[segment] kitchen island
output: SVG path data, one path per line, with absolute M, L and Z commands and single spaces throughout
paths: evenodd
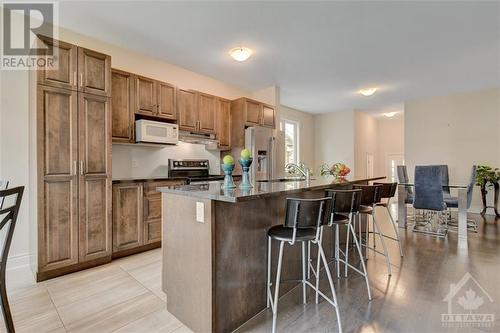
M 370 181 L 384 179 L 384 177 L 348 181 L 333 181 L 322 178 L 307 182 L 294 180 L 265 182 L 257 182 L 253 188 L 246 190 L 239 189 L 227 190 L 221 189 L 222 182 L 212 182 L 189 185 L 163 187 L 157 188 L 162 194 L 162 218 L 163 264 L 162 287 L 167 296 L 167 309 L 194 332 L 230 332 L 266 308 L 267 231 L 272 225 L 283 224 L 286 198 L 319 198 L 324 196 L 324 190 L 330 188 L 340 188 L 353 184 L 365 184 Z M 301 278 L 300 246 L 285 246 L 282 273 L 282 280 Z M 332 233 L 326 232 L 323 241 L 325 252 L 331 254 L 333 247 Z M 297 283 L 283 283 L 280 289 L 280 296 L 295 287 Z M 276 267 L 277 247 L 273 247 L 273 274 Z

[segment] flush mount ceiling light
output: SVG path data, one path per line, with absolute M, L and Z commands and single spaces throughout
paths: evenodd
M 240 46 L 241 47 L 236 47 L 232 49 L 229 51 L 229 55 L 235 60 L 241 62 L 242 62 L 246 60 L 252 55 L 252 50 L 246 47 Z
M 384 116 L 390 118 L 394 117 L 397 113 L 398 112 L 387 112 L 389 113 L 384 113 Z
M 367 88 L 365 89 L 358 90 L 360 91 L 358 92 L 364 96 L 370 96 L 374 94 L 377 90 L 377 88 Z

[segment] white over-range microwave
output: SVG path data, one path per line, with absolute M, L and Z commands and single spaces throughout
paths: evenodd
M 177 124 L 173 124 L 160 122 L 141 119 L 136 121 L 136 142 L 152 143 L 167 144 L 178 144 L 178 140 L 179 133 Z

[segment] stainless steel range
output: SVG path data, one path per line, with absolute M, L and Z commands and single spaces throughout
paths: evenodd
M 169 177 L 184 177 L 188 178 L 190 183 L 202 182 L 218 180 L 223 180 L 225 176 L 221 175 L 210 175 L 209 170 L 210 170 L 209 161 L 200 159 L 169 159 L 169 164 L 168 173 Z

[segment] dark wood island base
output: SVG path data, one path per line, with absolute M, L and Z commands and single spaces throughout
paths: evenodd
M 162 193 L 163 273 L 162 282 L 163 290 L 167 295 L 167 309 L 194 332 L 228 332 L 232 331 L 266 308 L 267 231 L 271 226 L 284 223 L 285 201 L 286 197 L 307 198 L 316 198 L 323 197 L 325 188 L 337 188 L 354 183 L 365 183 L 369 181 L 383 179 L 379 177 L 371 179 L 363 179 L 350 182 L 334 183 L 326 181 L 271 183 L 257 183 L 255 187 L 247 193 L 238 189 L 227 192 L 220 190 L 221 183 L 212 182 L 208 184 L 159 188 Z M 285 247 L 285 254 L 283 260 L 282 279 L 301 279 L 300 247 Z M 330 254 L 333 247 L 332 233 L 327 232 L 323 242 L 326 252 Z M 280 289 L 280 296 L 295 287 L 297 283 L 283 283 Z M 273 263 L 277 262 L 278 246 L 273 246 Z

